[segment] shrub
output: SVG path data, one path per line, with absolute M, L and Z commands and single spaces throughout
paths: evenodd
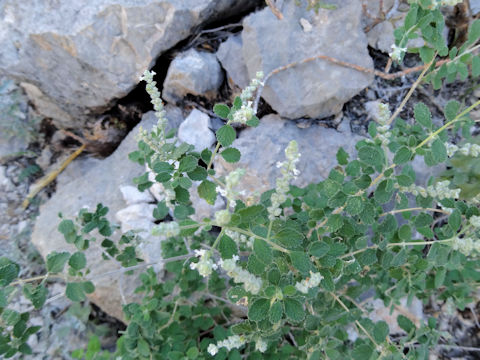
M 0 261 L 0 354 L 6 357 L 31 351 L 25 341 L 39 329 L 27 325 L 29 313 L 18 313 L 7 306 L 19 286 L 37 310 L 47 301 L 46 279 L 59 278 L 66 282 L 66 296 L 73 301 L 83 301 L 94 289 L 92 281 L 103 275 L 90 273 L 83 251 L 89 247 L 90 233 L 96 229 L 103 238 L 101 244 L 108 258 L 116 258 L 124 267 L 120 272 L 149 267 L 140 275 L 142 302 L 125 305 L 124 312 L 129 326 L 118 341 L 116 354 L 102 353 L 97 339 L 93 338 L 86 352 L 79 350 L 74 354 L 77 358 L 166 359 L 260 359 L 297 358 L 320 359 L 427 359 L 430 350 L 447 340 L 433 317 L 416 323 L 402 314 L 396 318 L 402 334 L 391 338 L 388 323 L 369 319 L 370 308 L 363 306 L 360 299 L 369 292 L 393 310 L 402 298 L 451 302 L 462 310 L 471 300 L 480 278 L 478 269 L 480 214 L 478 197 L 459 199 L 460 189 L 452 187 L 450 181 L 431 178 L 426 188 L 415 184 L 414 158 L 421 157 L 427 166 L 442 164 L 457 152 L 464 152 L 465 142 L 455 146 L 450 139 L 461 131 L 468 143 L 473 122 L 468 114 L 480 101 L 468 106 L 452 100 L 445 105 L 443 124 L 436 124 L 427 106 L 421 102 L 414 106 L 414 119 L 403 119 L 398 115 L 415 89 L 422 80 L 431 81 L 436 89 L 446 80 L 464 79 L 480 75 L 480 57 L 474 54 L 480 34 L 480 20 L 472 23 L 467 42 L 459 49 L 447 49 L 442 36 L 444 21 L 438 6 L 457 1 L 413 1 L 403 26 L 395 31 L 396 42 L 391 55 L 395 61 L 402 61 L 409 38 L 422 36 L 425 46 L 407 51 L 418 53 L 425 64 L 424 69 L 401 105 L 391 114 L 388 103 L 380 105 L 378 122 L 369 123 L 369 137 L 356 143 L 357 156 L 352 158 L 341 148 L 337 154 L 338 164 L 325 180 L 301 188 L 290 185 L 292 179 L 302 174 L 295 168 L 302 150 L 293 140 L 285 150 L 285 160 L 278 164 L 281 174 L 274 189 L 262 194 L 256 203 L 244 203 L 237 189 L 246 170 L 237 169 L 219 178 L 212 167 L 215 156 L 221 156 L 229 163 L 238 162 L 242 154 L 232 146 L 236 136 L 233 122 L 255 127 L 260 123 L 254 112 L 254 97 L 263 85 L 261 72 L 231 105 L 216 104 L 213 111 L 226 122 L 216 133 L 217 145 L 213 151 L 206 149 L 198 154 L 191 145 L 177 142 L 173 134 L 165 131 L 167 120 L 152 71 L 143 75 L 158 121 L 153 130 L 140 130 L 138 150 L 130 155 L 131 160 L 148 166 L 164 189 L 165 200 L 158 204 L 153 216 L 162 221 L 152 233 L 164 239 L 163 259 L 159 259 L 171 276 L 164 282 L 159 281 L 156 273 L 136 255 L 134 233 L 123 234 L 118 245 L 108 239 L 116 229 L 105 219 L 108 209 L 100 204 L 93 213 L 83 209 L 75 220 L 63 219 L 58 227 L 67 242 L 76 245 L 78 252 L 51 253 L 46 259 L 47 275 L 29 279 L 17 279 L 20 267 L 4 257 Z M 199 182 L 198 195 L 212 205 L 218 196 L 226 198 L 226 209 L 218 211 L 213 218 L 193 222 L 190 194 L 194 180 Z M 147 172 L 134 180 L 142 192 L 152 185 Z M 467 154 L 479 156 L 476 145 L 468 145 L 476 151 Z M 437 55 L 449 57 L 445 60 L 438 60 Z

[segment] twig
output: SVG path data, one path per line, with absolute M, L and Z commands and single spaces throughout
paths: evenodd
M 266 4 L 268 5 L 272 12 L 279 20 L 283 20 L 283 16 L 282 14 L 275 5 L 272 0 L 265 0 Z
M 424 70 L 430 67 L 431 63 L 410 68 L 394 73 L 390 74 L 381 71 L 368 68 L 337 59 L 326 55 L 317 55 L 312 57 L 311 57 L 282 66 L 275 69 L 268 73 L 264 79 L 263 84 L 258 89 L 253 108 L 256 114 L 258 108 L 258 104 L 264 87 L 267 82 L 273 75 L 296 66 L 318 60 L 323 60 L 328 61 L 334 64 L 356 70 L 362 72 L 372 74 L 386 80 L 392 80 L 406 75 L 412 73 Z M 449 58 L 436 62 L 435 67 L 438 67 L 449 61 Z
M 73 153 L 61 164 L 59 168 L 51 172 L 40 179 L 37 183 L 33 185 L 31 190 L 22 204 L 22 208 L 25 209 L 27 208 L 32 198 L 36 196 L 42 189 L 50 184 L 74 159 L 80 155 L 85 148 L 86 144 L 83 144 Z
M 435 60 L 436 54 L 436 52 L 432 60 L 427 64 L 425 65 L 423 70 L 420 75 L 414 83 L 404 98 L 401 103 L 396 109 L 387 122 L 387 125 L 391 124 L 391 123 L 400 113 L 403 109 L 405 105 L 408 101 L 412 95 L 415 90 L 423 79 L 426 73 Z

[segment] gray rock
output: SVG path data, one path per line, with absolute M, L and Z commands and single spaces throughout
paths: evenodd
M 268 7 L 247 17 L 243 22 L 244 28 L 242 33 L 243 47 L 243 55 L 248 71 L 249 78 L 255 77 L 256 72 L 261 70 L 266 74 L 279 67 L 318 55 L 326 55 L 373 70 L 373 63 L 367 51 L 367 40 L 362 28 L 361 18 L 362 10 L 360 2 L 356 0 L 341 1 L 337 0 L 328 2 L 337 5 L 337 10 L 320 9 L 317 15 L 314 11 L 306 11 L 306 6 L 296 6 L 294 1 L 287 2 L 281 10 L 284 16 L 284 20 L 277 20 Z M 318 118 L 329 116 L 338 113 L 345 102 L 370 84 L 373 79 L 373 75 L 344 67 L 322 60 L 317 60 L 295 66 L 272 76 L 268 81 L 261 96 L 282 116 L 288 118 L 297 118 L 307 116 Z M 305 32 L 300 22 L 302 18 L 308 21 L 312 26 L 311 31 Z
M 392 52 L 391 46 L 395 43 L 394 31 L 394 27 L 390 21 L 384 21 L 374 26 L 367 34 L 368 42 L 371 47 L 386 53 Z
M 298 186 L 305 186 L 311 183 L 316 183 L 326 178 L 333 167 L 337 165 L 336 154 L 341 146 L 351 155 L 354 151 L 356 142 L 363 138 L 359 136 L 352 134 L 347 123 L 341 125 L 341 131 L 325 128 L 315 124 L 306 129 L 298 128 L 293 122 L 283 119 L 276 115 L 267 115 L 261 119 L 260 124 L 257 128 L 248 128 L 241 133 L 231 146 L 240 150 L 242 155 L 239 163 L 229 164 L 219 157 L 215 161 L 215 170 L 220 177 L 238 167 L 246 168 L 246 174 L 238 187 L 239 191 L 245 190 L 245 194 L 261 193 L 273 187 L 276 179 L 280 175 L 280 171 L 276 166 L 276 162 L 285 160 L 284 150 L 291 139 L 297 141 L 301 157 L 297 167 L 300 171 L 300 175 L 293 183 Z
M 141 203 L 149 203 L 155 201 L 150 193 L 151 192 L 146 191 L 140 192 L 137 187 L 129 185 L 126 186 L 122 186 L 121 185 L 120 190 L 125 201 L 128 205 L 131 205 Z
M 115 99 L 125 96 L 138 84 L 138 79 L 144 70 L 151 67 L 159 55 L 190 35 L 193 29 L 204 24 L 252 8 L 257 0 L 107 0 L 89 1 L 49 0 L 5 0 L 0 3 L 0 41 L 2 48 L 0 55 L 0 71 L 32 85 L 32 90 L 37 92 L 33 99 L 34 103 L 43 102 L 38 110 L 46 112 L 44 116 L 53 117 L 64 127 L 82 128 L 89 114 L 103 112 Z
M 200 52 L 192 48 L 192 49 L 178 55 L 172 62 L 169 67 L 163 87 L 162 97 L 168 102 L 175 103 L 183 99 L 187 94 L 200 95 L 210 98 L 214 98 L 216 92 L 220 86 L 223 80 L 223 74 L 220 66 L 214 54 L 205 52 Z
M 10 79 L 4 77 L 0 77 L 0 164 L 5 162 L 12 158 L 17 156 L 26 150 L 30 141 L 33 140 L 33 135 L 36 133 L 34 124 L 28 103 L 28 99 L 18 86 Z
M 469 3 L 470 3 L 470 7 L 471 11 L 474 16 L 480 13 L 480 0 L 470 0 Z
M 65 218 L 73 218 L 82 207 L 88 207 L 93 210 L 97 203 L 102 203 L 110 209 L 108 216 L 111 221 L 115 222 L 115 214 L 126 207 L 120 188 L 132 184 L 132 178 L 145 173 L 144 167 L 128 160 L 128 154 L 137 148 L 136 136 L 139 126 L 149 130 L 157 121 L 152 111 L 144 115 L 142 121 L 124 140 L 112 155 L 103 160 L 86 159 L 82 161 L 75 161 L 67 168 L 65 173 L 60 174 L 56 192 L 49 201 L 41 206 L 32 236 L 33 243 L 44 257 L 52 251 L 76 251 L 71 245 L 67 244 L 56 228 L 60 222 L 57 213 L 61 212 Z M 129 276 L 121 277 L 114 275 L 99 279 L 96 283 L 96 290 L 89 298 L 112 316 L 123 319 L 121 296 L 122 291 L 125 296 L 126 301 L 135 301 L 134 289 L 139 285 L 136 276 Z M 99 244 L 93 244 L 86 254 L 89 267 L 95 275 L 118 269 L 119 265 L 111 261 L 104 261 L 99 250 Z M 177 111 L 167 106 L 167 116 L 170 120 L 169 127 L 177 127 Z
M 196 109 L 193 109 L 186 119 L 181 124 L 178 130 L 178 138 L 182 141 L 195 146 L 196 151 L 200 152 L 206 148 L 210 148 L 217 139 L 211 129 L 211 121 L 208 115 Z
M 242 52 L 242 39 L 240 35 L 235 35 L 229 37 L 226 41 L 221 44 L 216 54 L 220 62 L 227 73 L 229 81 L 243 89 L 249 84 L 250 80 L 248 76 L 248 70 L 243 59 Z

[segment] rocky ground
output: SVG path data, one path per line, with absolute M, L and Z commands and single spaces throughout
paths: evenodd
M 135 135 L 138 123 L 147 129 L 155 123 L 143 86 L 138 84 L 138 76 L 145 68 L 154 68 L 163 92 L 171 128 L 179 128 L 178 137 L 201 149 L 215 144 L 214 131 L 224 123 L 211 112 L 214 102 L 231 102 L 259 68 L 267 74 L 278 67 L 322 53 L 361 66 L 364 71 L 340 68 L 327 61 L 318 60 L 296 66 L 271 78 L 263 91 L 258 110 L 261 124 L 258 128 L 241 130 L 234 146 L 242 151 L 241 165 L 249 170 L 244 190 L 262 191 L 272 186 L 276 173 L 276 164 L 286 143 L 295 138 L 302 153 L 300 186 L 326 176 L 335 162 L 336 149 L 341 146 L 351 153 L 356 141 L 366 134 L 368 123 L 376 116 L 373 110 L 378 101 L 386 102 L 395 110 L 416 78 L 414 73 L 388 81 L 372 75 L 371 70 L 385 70 L 394 24 L 402 19 L 404 4 L 392 0 L 364 2 L 353 0 L 335 2 L 341 9 L 331 12 L 308 12 L 288 1 L 278 2 L 286 20 L 281 26 L 268 8 L 255 1 L 241 1 L 241 11 L 228 9 L 229 0 L 213 11 L 211 1 L 191 0 L 191 8 L 176 8 L 172 1 L 162 1 L 159 7 L 146 0 L 145 6 L 131 7 L 127 1 L 104 1 L 113 6 L 92 5 L 82 21 L 73 21 L 73 29 L 64 27 L 72 13 L 67 8 L 63 26 L 47 17 L 35 29 L 29 25 L 32 16 L 44 13 L 55 1 L 35 2 L 34 10 L 20 16 L 23 4 L 7 0 L 0 8 L 7 21 L 3 29 L 22 28 L 14 40 L 20 43 L 21 62 L 13 56 L 0 56 L 0 70 L 13 75 L 0 79 L 0 254 L 7 255 L 22 266 L 22 278 L 44 273 L 43 256 L 54 250 L 65 249 L 65 243 L 56 230 L 59 211 L 71 217 L 82 207 L 102 202 L 109 206 L 112 221 L 119 223 L 123 230 L 152 227 L 154 219 L 150 216 L 152 204 L 161 198 L 158 189 L 146 197 L 132 189 L 131 179 L 143 173 L 143 168 L 125 159 L 136 147 Z M 135 281 L 121 278 L 102 282 L 90 302 L 73 306 L 62 297 L 62 285 L 51 283 L 49 296 L 57 298 L 32 317 L 32 324 L 42 324 L 44 329 L 30 344 L 37 359 L 69 359 L 72 349 L 83 348 L 92 334 L 101 336 L 104 348 L 113 348 L 117 332 L 123 329 L 120 298 L 133 299 Z M 416 304 L 398 310 L 409 312 L 419 320 L 429 314 L 440 314 L 441 326 L 465 346 L 480 347 L 478 303 L 461 313 L 445 304 L 433 303 L 426 307 Z M 443 118 L 442 108 L 449 99 L 455 98 L 468 104 L 480 96 L 478 84 L 457 81 L 436 92 L 428 85 L 421 85 L 409 104 L 423 101 L 432 109 L 434 120 Z M 55 170 L 83 142 L 87 149 L 60 175 L 34 197 L 26 209 L 21 206 L 36 180 Z M 439 358 L 475 358 L 473 353 L 460 349 L 438 348 Z M 212 207 L 196 199 L 202 218 L 223 205 L 221 201 Z M 160 251 L 147 240 L 140 247 L 146 258 Z M 90 266 L 95 269 L 101 265 L 99 253 L 94 251 L 88 254 Z M 407 67 L 418 65 L 418 59 L 413 54 L 404 62 Z M 64 79 L 72 79 L 68 83 L 51 81 L 52 71 Z M 16 305 L 23 311 L 29 306 L 20 294 Z M 412 118 L 412 106 L 407 105 L 400 116 Z M 219 172 L 227 170 L 229 165 L 219 161 L 214 165 Z M 31 64 L 41 57 L 43 73 Z M 113 28 L 105 30 L 100 25 L 111 20 Z M 87 34 L 95 39 L 90 46 L 84 42 Z M 173 14 L 158 25 L 166 10 Z M 390 17 L 390 21 L 379 21 L 379 16 Z M 393 65 L 391 73 L 404 70 Z M 258 144 L 270 150 L 261 153 Z M 94 65 L 85 68 L 80 65 L 86 62 Z M 387 318 L 380 308 L 378 317 Z M 105 271 L 119 266 L 111 263 Z M 0 41 L 7 32 L 0 32 Z M 139 18 L 146 13 L 152 17 Z

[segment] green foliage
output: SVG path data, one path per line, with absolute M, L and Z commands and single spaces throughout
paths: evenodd
M 65 297 L 75 302 L 84 301 L 104 275 L 88 267 L 86 251 L 95 241 L 105 261 L 113 261 L 122 267 L 108 275 L 138 276 L 139 302 L 126 304 L 123 309 L 128 326 L 119 339 L 114 354 L 102 350 L 100 340 L 92 336 L 86 349 L 78 349 L 71 356 L 78 359 L 276 359 L 281 358 L 304 359 L 426 359 L 439 342 L 448 341 L 433 319 L 417 324 L 401 314 L 395 319 L 403 332 L 392 337 L 386 321 L 373 322 L 359 300 L 371 293 L 388 307 L 404 299 L 452 301 L 461 309 L 470 302 L 480 280 L 478 269 L 480 222 L 478 179 L 480 149 L 470 135 L 471 120 L 468 115 L 480 102 L 467 106 L 452 99 L 445 107 L 443 124 L 433 121 L 430 109 L 423 103 L 415 104 L 412 119 L 390 119 L 390 114 L 369 126 L 369 137 L 356 143 L 357 155 L 351 156 L 340 148 L 335 156 L 338 164 L 325 179 L 302 188 L 287 185 L 297 174 L 295 167 L 299 156 L 296 142 L 289 143 L 277 187 L 261 195 L 258 201 L 242 196 L 237 189 L 245 172 L 239 168 L 220 177 L 213 167 L 213 160 L 219 156 L 232 165 L 241 159 L 240 151 L 231 146 L 236 137 L 234 122 L 253 127 L 260 123 L 253 112 L 252 99 L 261 82 L 257 78 L 231 105 L 217 104 L 213 110 L 225 123 L 216 133 L 217 147 L 197 152 L 192 145 L 177 142 L 172 133 L 167 133 L 159 101 L 146 72 L 147 89 L 156 107 L 159 123 L 150 131 L 141 131 L 138 150 L 129 155 L 131 160 L 148 166 L 149 172 L 133 179 L 140 191 L 145 191 L 156 182 L 163 186 L 165 198 L 155 206 L 152 215 L 159 224 L 152 234 L 162 236 L 161 263 L 166 273 L 163 281 L 138 254 L 139 235 L 132 231 L 123 234 L 107 219 L 108 209 L 99 203 L 93 213 L 83 208 L 75 219 L 62 219 L 58 227 L 66 242 L 76 247 L 76 252 L 55 252 L 47 256 L 45 276 L 19 280 L 20 267 L 6 258 L 0 258 L 0 355 L 7 357 L 32 352 L 25 341 L 40 329 L 28 326 L 28 313 L 19 313 L 10 307 L 18 286 L 35 309 L 41 309 L 48 299 L 47 281 L 60 278 L 66 285 Z M 479 76 L 480 62 L 472 51 L 480 34 L 480 21 L 473 22 L 466 43 L 459 49 L 447 49 L 443 35 L 444 19 L 439 9 L 429 0 L 412 2 L 403 26 L 395 31 L 396 45 L 403 49 L 410 39 L 422 36 L 425 46 L 407 51 L 418 54 L 425 64 L 438 55 L 450 57 L 442 66 L 429 68 L 425 76 L 437 87 L 457 77 Z M 412 162 L 419 156 L 427 166 L 447 163 L 450 168 L 439 179 L 431 178 L 426 188 L 417 184 Z M 212 218 L 193 220 L 192 190 L 212 206 L 221 195 L 226 199 L 226 208 L 216 212 Z M 347 328 L 354 326 L 359 337 L 354 341 L 349 340 Z M 462 132 L 468 142 L 451 143 Z M 130 270 L 143 269 L 139 275 Z

